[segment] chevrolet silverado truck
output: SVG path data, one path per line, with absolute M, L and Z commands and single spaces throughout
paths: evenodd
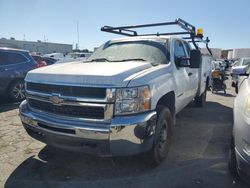
M 128 36 L 126 38 L 111 40 L 102 45 L 88 58 L 87 62 L 75 62 L 63 64 L 57 64 L 31 71 L 27 75 L 25 79 L 26 89 L 26 100 L 20 104 L 20 116 L 24 127 L 30 136 L 49 145 L 65 149 L 80 151 L 91 154 L 96 154 L 102 156 L 122 156 L 143 153 L 150 157 L 155 164 L 160 164 L 167 155 L 170 145 L 171 136 L 176 114 L 194 100 L 195 104 L 200 107 L 204 106 L 206 99 L 206 78 L 202 70 L 202 56 L 196 42 L 203 42 L 208 43 L 209 39 L 203 40 L 201 30 L 196 33 L 195 27 L 180 19 L 173 22 L 120 27 L 105 26 L 100 30 Z M 165 25 L 179 25 L 185 32 L 140 35 L 131 28 Z M 189 35 L 184 39 L 173 35 Z M 192 48 L 189 43 L 193 44 Z

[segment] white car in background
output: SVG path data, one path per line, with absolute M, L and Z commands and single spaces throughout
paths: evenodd
M 81 61 L 85 61 L 89 58 L 87 57 L 90 57 L 92 53 L 90 52 L 75 52 L 67 54 L 64 58 L 58 61 L 57 63 L 65 63 L 72 62 Z
M 53 53 L 49 54 L 46 54 L 42 56 L 45 57 L 53 58 L 59 61 L 60 60 L 64 59 L 65 57 L 63 53 Z
M 235 75 L 239 76 L 239 90 L 238 94 L 235 99 L 234 104 L 234 109 L 233 111 L 234 117 L 233 134 L 231 142 L 231 147 L 229 159 L 229 167 L 232 173 L 245 179 L 249 179 L 250 175 L 250 83 L 249 71 L 246 67 L 242 66 L 234 69 L 232 73 Z
M 241 67 L 243 68 L 244 67 L 249 67 L 250 63 L 250 58 L 240 58 L 233 66 L 231 72 L 233 73 L 234 69 L 237 69 Z M 236 93 L 238 93 L 238 87 L 239 77 L 238 75 L 232 74 L 232 87 L 236 87 L 235 88 Z

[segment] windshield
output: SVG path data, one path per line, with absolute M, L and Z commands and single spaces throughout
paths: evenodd
M 141 61 L 146 61 L 159 64 L 168 63 L 169 59 L 169 53 L 167 49 L 166 49 L 164 45 L 158 42 L 148 41 L 135 41 L 131 42 L 124 42 L 114 43 L 112 44 L 106 43 L 96 50 L 88 59 L 88 61 L 98 61 L 98 60 L 115 62 L 122 61 L 136 60 Z
M 250 63 L 250 59 L 244 59 L 243 62 L 242 66 L 243 65 L 249 65 Z

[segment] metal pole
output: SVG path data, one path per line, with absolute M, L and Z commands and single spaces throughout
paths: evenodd
M 76 49 L 79 49 L 79 24 L 77 20 L 77 42 Z

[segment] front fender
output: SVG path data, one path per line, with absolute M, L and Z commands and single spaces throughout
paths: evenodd
M 129 82 L 128 87 L 135 87 L 145 85 L 149 85 L 151 92 L 151 109 L 153 110 L 155 109 L 157 104 L 161 97 L 168 93 L 172 91 L 176 91 L 176 87 L 175 83 L 171 64 L 170 63 L 168 64 L 159 65 L 155 67 L 154 67 L 147 71 L 135 77 Z

